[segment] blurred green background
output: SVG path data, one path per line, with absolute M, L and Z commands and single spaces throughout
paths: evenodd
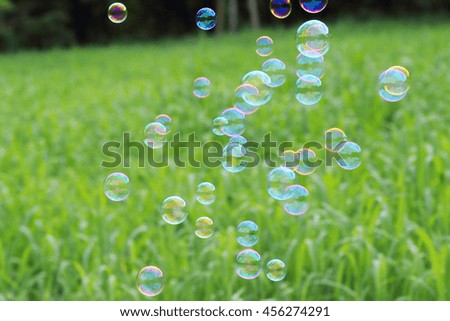
M 2 25 L 3 48 L 72 46 L 44 51 L 25 51 L 1 54 L 0 167 L 0 300 L 143 300 L 135 285 L 135 276 L 143 266 L 156 265 L 165 273 L 165 290 L 154 300 L 450 300 L 449 142 L 450 22 L 447 16 L 381 17 L 360 21 L 365 11 L 362 7 L 354 14 L 336 19 L 338 13 L 323 17 L 332 35 L 331 48 L 325 57 L 324 97 L 315 108 L 303 106 L 295 99 L 295 30 L 302 21 L 316 17 L 304 14 L 295 22 L 264 20 L 262 29 L 254 30 L 243 25 L 237 33 L 224 32 L 211 37 L 204 32 L 161 38 L 150 43 L 132 42 L 80 48 L 72 29 L 45 28 L 42 19 L 34 18 L 36 36 L 30 37 L 13 29 L 22 23 Z M 227 141 L 212 134 L 211 121 L 232 103 L 234 90 L 246 72 L 260 68 L 265 59 L 255 54 L 255 39 L 264 34 L 274 39 L 274 56 L 285 61 L 289 72 L 286 84 L 276 89 L 272 100 L 247 119 L 246 139 L 260 141 L 268 131 L 276 141 L 291 141 L 299 146 L 308 141 L 323 141 L 324 131 L 337 126 L 362 147 L 362 165 L 354 171 L 344 171 L 336 165 L 320 168 L 312 175 L 295 179 L 310 191 L 310 210 L 300 218 L 288 215 L 266 192 L 266 178 L 270 168 L 263 165 L 233 175 L 220 168 L 178 168 L 172 164 L 165 168 L 138 168 L 138 156 L 134 150 L 130 168 L 117 167 L 131 178 L 133 190 L 126 202 L 110 202 L 102 192 L 103 179 L 114 170 L 101 168 L 103 143 L 113 140 L 120 141 L 124 132 L 130 132 L 133 140 L 142 141 L 143 127 L 163 112 L 173 117 L 173 133 L 180 132 L 183 138 L 194 132 L 203 143 L 213 140 Z M 234 273 L 234 258 L 242 248 L 236 243 L 236 225 L 243 220 L 253 220 L 260 226 L 261 238 L 255 248 L 266 262 L 272 258 L 282 259 L 289 269 L 285 281 L 274 283 L 263 275 L 251 281 L 241 279 Z M 112 25 L 104 14 L 109 3 L 74 2 L 97 7 L 105 33 L 91 42 L 103 44 L 130 32 L 134 40 L 152 37 L 152 30 L 138 24 L 147 12 L 135 10 L 123 25 Z M 401 102 L 391 103 L 382 101 L 375 90 L 379 73 L 393 65 L 402 65 L 411 72 L 409 93 Z M 164 198 L 178 194 L 188 202 L 189 219 L 178 227 L 164 224 L 158 210 Z M 217 199 L 210 207 L 194 202 L 196 184 L 208 180 L 216 185 Z M 193 234 L 195 219 L 206 214 L 215 221 L 216 231 L 211 239 L 201 240 Z M 212 81 L 211 95 L 202 101 L 192 94 L 193 79 L 204 75 Z M 47 15 L 41 3 L 33 1 L 1 2 L 10 20 L 21 6 L 32 3 Z M 48 8 L 64 6 L 64 1 L 47 2 Z M 56 29 L 62 34 L 55 42 L 48 40 Z M 88 33 L 103 33 L 92 25 Z M 326 10 L 335 10 L 337 1 Z

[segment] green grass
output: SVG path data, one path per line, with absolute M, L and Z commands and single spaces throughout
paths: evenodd
M 450 24 L 442 22 L 375 21 L 366 23 L 346 21 L 330 25 L 332 36 L 331 50 L 326 56 L 325 96 L 315 109 L 299 105 L 294 96 L 295 28 L 269 29 L 211 38 L 202 36 L 149 44 L 19 53 L 0 56 L 0 89 L 1 95 L 0 130 L 0 300 L 143 300 L 135 286 L 136 273 L 144 266 L 157 265 L 166 275 L 165 289 L 155 300 L 450 300 L 449 140 Z M 234 89 L 246 72 L 259 68 L 264 59 L 255 54 L 254 40 L 264 33 L 274 38 L 274 56 L 283 59 L 289 68 L 289 79 L 284 86 L 276 90 L 271 101 L 247 119 L 246 139 L 260 141 L 268 131 L 277 142 L 288 140 L 299 146 L 308 141 L 322 141 L 325 129 L 337 126 L 362 147 L 362 165 L 354 171 L 344 171 L 336 165 L 319 168 L 314 174 L 295 180 L 310 190 L 310 210 L 302 217 L 289 216 L 266 192 L 266 178 L 269 168 L 263 165 L 233 175 L 220 168 L 176 168 L 139 168 L 135 151 L 131 168 L 102 169 L 102 144 L 110 140 L 120 141 L 123 132 L 130 132 L 134 140 L 141 141 L 144 126 L 160 113 L 172 115 L 174 131 L 185 137 L 192 132 L 204 143 L 217 138 L 210 131 L 211 120 L 231 104 Z M 234 258 L 241 249 L 235 240 L 237 223 L 246 219 L 254 220 L 260 226 L 261 238 L 255 249 L 261 253 L 264 262 L 276 257 L 285 261 L 289 270 L 286 279 L 275 284 L 263 275 L 252 281 L 241 280 L 234 272 Z M 406 98 L 397 103 L 383 102 L 377 95 L 376 84 L 379 73 L 392 65 L 403 65 L 411 71 L 411 88 Z M 125 202 L 111 202 L 103 195 L 102 184 L 105 177 L 114 170 L 125 172 L 132 180 L 133 192 Z M 186 222 L 178 226 L 163 224 L 158 207 L 169 195 L 180 195 L 187 200 L 190 214 Z M 209 207 L 194 202 L 195 186 L 203 181 L 213 182 L 217 189 L 217 200 Z M 193 221 L 204 214 L 215 221 L 216 231 L 212 239 L 202 240 L 193 235 Z M 207 76 L 213 82 L 211 95 L 205 101 L 194 98 L 191 84 L 197 76 Z

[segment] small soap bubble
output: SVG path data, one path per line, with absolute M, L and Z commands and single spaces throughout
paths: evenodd
M 301 53 L 297 56 L 296 61 L 296 73 L 298 77 L 302 77 L 306 75 L 312 75 L 320 79 L 324 76 L 324 57 L 321 55 L 314 52 L 309 52 L 307 56 Z
M 346 141 L 336 157 L 338 165 L 342 168 L 346 170 L 353 170 L 357 168 L 361 165 L 361 158 L 360 160 L 361 149 L 359 145 L 350 141 Z
M 259 91 L 255 86 L 248 84 L 242 84 L 236 88 L 234 98 L 234 107 L 235 107 L 245 114 L 251 114 L 255 112 L 259 109 L 260 105 L 260 101 L 258 100 L 259 96 L 260 98 Z M 251 100 L 252 104 L 246 102 Z M 252 103 L 257 103 L 255 104 Z
M 140 270 L 137 276 L 136 282 L 138 290 L 144 295 L 150 297 L 156 296 L 161 293 L 164 287 L 164 276 L 162 271 L 158 268 L 154 266 L 147 266 Z
M 272 259 L 267 263 L 266 268 L 266 275 L 269 280 L 276 282 L 280 281 L 284 279 L 286 275 L 286 266 L 284 262 L 278 259 Z
M 186 203 L 181 197 L 177 196 L 170 196 L 164 200 L 161 209 L 161 214 L 164 221 L 172 225 L 180 224 L 184 222 L 188 214 L 185 208 L 186 207 Z
M 304 55 L 313 57 L 317 57 L 317 55 L 323 56 L 328 52 L 329 48 L 329 30 L 327 26 L 322 22 L 318 20 L 309 20 L 301 25 L 297 31 L 296 40 L 297 50 Z
M 409 86 L 408 82 L 409 72 L 406 68 L 399 66 L 393 66 L 380 74 L 378 82 L 378 91 L 381 98 L 386 101 L 392 102 L 396 102 L 404 98 L 409 90 Z
M 227 122 L 226 124 L 222 125 L 222 131 L 225 135 L 229 136 L 233 136 L 242 134 L 245 130 L 245 114 L 244 114 L 238 109 L 234 107 L 232 108 L 227 109 L 222 113 L 221 117 L 225 118 Z
M 282 205 L 284 210 L 289 214 L 297 216 L 303 214 L 307 211 L 309 207 L 308 196 L 308 192 L 306 188 L 300 185 L 290 185 L 286 190 L 288 197 L 284 200 L 282 200 Z
M 269 75 L 262 71 L 256 70 L 247 73 L 242 79 L 242 84 L 248 84 L 254 86 L 258 90 L 256 94 L 250 92 L 246 92 L 242 97 L 244 101 L 253 106 L 261 106 L 269 102 L 272 97 L 273 90 L 270 86 L 272 81 Z
M 195 225 L 195 235 L 200 238 L 205 239 L 209 238 L 213 235 L 214 231 L 214 225 L 213 220 L 208 217 L 201 217 L 196 220 Z
M 267 84 L 267 86 L 272 87 L 278 87 L 285 83 L 286 79 L 286 66 L 283 61 L 280 60 L 275 58 L 273 58 L 265 61 L 262 65 L 262 71 L 267 74 L 270 78 L 271 80 L 269 84 Z
M 212 183 L 206 182 L 202 182 L 204 183 L 200 183 L 197 187 L 196 194 L 196 198 L 198 202 L 204 205 L 208 205 L 212 204 L 215 200 L 216 199 L 215 192 L 215 187 Z
M 317 13 L 322 11 L 323 10 L 324 10 L 328 3 L 328 0 L 301 0 L 299 1 L 301 6 L 306 12 L 311 13 Z
M 165 114 L 161 114 L 155 117 L 155 122 L 157 122 L 161 124 L 165 127 L 166 131 L 165 134 L 166 134 L 170 133 L 171 129 L 171 125 L 172 121 L 171 117 Z
M 253 279 L 257 278 L 260 274 L 262 270 L 262 265 L 261 258 L 259 253 L 253 250 L 249 249 L 245 249 L 238 254 L 236 258 L 237 267 L 236 272 L 238 276 L 244 279 Z
M 154 122 L 150 123 L 145 127 L 144 132 L 144 142 L 147 147 L 154 149 L 158 149 L 162 147 L 163 147 L 166 142 L 166 136 L 168 132 L 165 126 L 160 123 L 161 122 Z
M 333 152 L 338 152 L 342 149 L 344 145 L 347 140 L 347 137 L 343 130 L 342 130 L 338 128 L 330 128 L 332 129 L 328 129 L 325 133 L 325 147 L 328 151 Z
M 313 105 L 318 103 L 321 99 L 323 95 L 323 89 L 322 84 L 320 79 L 315 76 L 311 75 L 306 75 L 299 78 L 296 83 L 296 99 L 301 103 L 305 105 Z
M 229 142 L 230 143 L 236 143 L 242 145 L 243 145 L 248 142 L 247 141 L 245 137 L 238 135 L 230 137 Z
M 276 18 L 283 19 L 289 16 L 292 10 L 292 5 L 291 0 L 271 0 L 270 3 L 270 8 L 271 12 Z
M 209 79 L 204 77 L 199 77 L 194 80 L 194 88 L 193 92 L 196 97 L 201 98 L 205 98 L 209 96 L 210 92 L 210 87 L 211 83 Z
M 222 167 L 229 172 L 234 173 L 240 172 L 244 170 L 247 166 L 249 161 L 246 155 L 247 152 L 244 146 L 236 142 L 231 142 L 225 146 L 223 150 L 223 154 Z
M 275 199 L 279 200 L 283 200 L 289 197 L 289 195 L 286 191 L 287 187 L 291 185 L 295 178 L 295 173 L 291 169 L 284 167 L 278 167 L 271 170 L 268 175 L 267 184 L 267 190 L 270 196 Z
M 199 28 L 203 30 L 210 30 L 216 26 L 216 15 L 215 11 L 210 8 L 205 7 L 199 10 L 196 15 L 196 23 Z
M 271 55 L 273 51 L 273 41 L 270 37 L 266 36 L 260 36 L 256 41 L 256 52 L 259 56 L 263 56 L 263 57 Z
M 113 201 L 122 201 L 128 198 L 130 191 L 130 181 L 128 177 L 124 174 L 119 172 L 115 172 L 107 176 L 103 184 L 104 192 L 107 198 Z
M 243 221 L 238 225 L 237 229 L 237 233 L 238 235 L 237 240 L 239 244 L 245 247 L 249 247 L 253 246 L 258 242 L 259 238 L 259 229 L 257 224 L 252 221 Z
M 317 169 L 318 165 L 317 161 L 317 157 L 313 150 L 306 148 L 302 148 L 296 151 L 288 150 L 282 154 L 282 158 L 285 162 L 285 166 L 293 170 L 299 174 L 304 175 L 308 175 L 313 173 Z
M 222 116 L 218 117 L 213 120 L 212 129 L 213 133 L 217 135 L 217 136 L 221 136 L 225 135 L 223 131 L 223 127 L 228 124 L 228 120 L 224 117 L 220 117 Z
M 114 23 L 121 23 L 125 21 L 127 17 L 127 11 L 126 6 L 121 3 L 117 2 L 112 4 L 111 4 L 108 9 L 108 18 Z

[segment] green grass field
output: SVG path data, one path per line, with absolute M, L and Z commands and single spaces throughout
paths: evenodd
M 411 21 L 340 22 L 329 25 L 332 36 L 331 49 L 326 56 L 325 95 L 316 108 L 303 106 L 295 100 L 295 28 L 267 29 L 217 37 L 198 36 L 149 44 L 19 53 L 0 56 L 1 109 L 0 114 L 0 300 L 146 300 L 135 287 L 135 276 L 143 266 L 156 265 L 165 273 L 165 289 L 156 300 L 450 300 L 450 164 L 449 119 L 450 97 L 450 24 L 443 21 Z M 144 126 L 158 114 L 167 113 L 173 118 L 173 133 L 180 132 L 183 138 L 194 132 L 203 143 L 213 140 L 227 141 L 211 133 L 211 121 L 232 104 L 233 91 L 247 71 L 259 69 L 265 59 L 255 54 L 255 38 L 267 34 L 274 39 L 274 57 L 282 59 L 289 69 L 288 82 L 276 90 L 271 101 L 247 119 L 246 139 L 260 141 L 268 131 L 276 141 L 291 141 L 299 146 L 308 141 L 323 141 L 324 130 L 337 126 L 362 147 L 362 165 L 354 171 L 344 171 L 338 166 L 322 167 L 310 176 L 297 177 L 296 181 L 310 191 L 310 210 L 301 217 L 290 216 L 266 192 L 267 166 L 263 165 L 233 175 L 220 168 L 178 168 L 172 164 L 165 168 L 139 167 L 135 150 L 130 168 L 102 169 L 102 144 L 111 140 L 121 141 L 123 132 L 130 132 L 133 140 L 141 141 Z M 263 274 L 255 280 L 242 280 L 234 273 L 234 258 L 241 248 L 236 241 L 236 225 L 246 219 L 254 220 L 260 226 L 261 238 L 255 248 L 266 262 L 272 258 L 281 258 L 288 266 L 288 275 L 282 282 L 271 282 Z M 379 73 L 393 65 L 402 65 L 409 69 L 411 89 L 405 99 L 397 103 L 384 102 L 377 96 L 376 85 Z M 133 190 L 126 202 L 111 202 L 103 195 L 103 179 L 112 171 L 123 171 L 131 178 Z M 162 221 L 159 210 L 162 201 L 170 195 L 181 195 L 188 203 L 190 217 L 180 226 L 170 226 Z M 218 198 L 210 207 L 196 203 L 194 196 L 196 187 L 202 180 L 216 184 Z M 211 239 L 201 240 L 193 234 L 193 222 L 205 214 L 215 221 L 216 231 Z M 192 82 L 198 76 L 207 76 L 212 82 L 211 95 L 202 101 L 192 95 Z

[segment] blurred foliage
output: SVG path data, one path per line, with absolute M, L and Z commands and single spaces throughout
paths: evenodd
M 196 31 L 194 20 L 195 11 L 204 6 L 215 8 L 219 1 L 224 1 L 225 7 L 224 18 L 227 14 L 227 0 L 173 0 L 167 1 L 127 0 L 122 2 L 128 7 L 129 15 L 125 23 L 119 25 L 115 25 L 109 22 L 106 13 L 107 7 L 114 1 L 82 0 L 50 0 L 46 1 L 24 0 L 0 0 L 0 50 L 13 50 L 21 48 L 32 48 L 43 49 L 56 46 L 64 47 L 76 44 L 86 44 L 93 43 L 102 44 L 114 41 L 123 41 L 150 40 L 169 35 L 176 36 Z M 449 14 L 450 10 L 450 0 L 413 0 L 406 2 L 402 2 L 390 0 L 361 0 L 356 3 L 340 0 L 330 1 L 328 8 L 324 12 L 314 16 L 320 19 L 324 16 L 331 19 L 346 15 L 365 18 L 376 15 L 405 15 L 431 13 Z M 297 1 L 293 1 L 293 12 L 289 18 L 281 21 L 274 18 L 269 11 L 269 0 L 258 1 L 259 14 L 263 24 L 278 23 L 292 24 L 297 22 L 301 19 L 308 19 L 312 16 L 302 11 Z M 246 1 L 239 1 L 239 23 L 240 27 L 248 26 L 249 22 Z M 225 31 L 228 18 L 225 18 L 220 29 Z

